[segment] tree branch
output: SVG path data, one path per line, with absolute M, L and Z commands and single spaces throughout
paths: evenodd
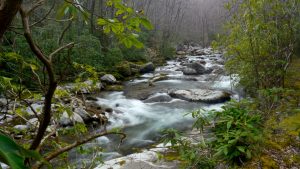
M 50 122 L 51 118 L 51 105 L 53 96 L 57 86 L 57 83 L 55 79 L 55 75 L 54 70 L 53 70 L 51 61 L 47 58 L 37 46 L 33 40 L 31 34 L 31 32 L 29 22 L 29 16 L 30 10 L 28 11 L 27 12 L 23 6 L 21 6 L 20 11 L 22 22 L 24 29 L 24 35 L 26 39 L 26 40 L 30 47 L 32 51 L 36 56 L 43 64 L 45 67 L 47 71 L 48 77 L 49 82 L 47 91 L 45 95 L 44 105 L 42 117 L 38 130 L 36 137 L 33 141 L 30 148 L 32 150 L 37 149 L 43 137 Z M 31 8 L 31 10 L 37 8 L 35 7 L 36 8 Z M 40 5 L 35 5 L 38 6 Z
M 121 142 L 120 140 L 121 144 L 126 137 L 126 134 L 119 132 L 105 132 L 103 133 L 99 133 L 88 137 L 80 141 L 77 141 L 67 146 L 56 151 L 51 153 L 44 158 L 46 161 L 50 161 L 58 156 L 63 153 L 81 145 L 93 140 L 97 138 L 102 136 L 113 135 L 120 135 L 121 137 Z M 34 169 L 39 168 L 43 165 L 41 164 L 36 164 L 33 168 Z
M 62 50 L 67 48 L 71 48 L 74 47 L 75 43 L 73 42 L 70 43 L 65 45 L 57 49 L 49 55 L 49 59 L 51 63 L 52 59 L 52 57 L 56 54 Z

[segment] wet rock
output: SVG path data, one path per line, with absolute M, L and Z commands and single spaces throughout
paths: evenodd
M 109 84 L 114 84 L 118 81 L 116 79 L 113 75 L 109 74 L 107 74 L 105 75 L 100 78 L 101 80 L 101 81 L 105 82 Z
M 161 102 L 170 102 L 172 99 L 172 97 L 165 93 L 158 93 L 156 94 L 151 96 L 147 99 L 143 101 L 146 103 Z
M 191 68 L 184 68 L 182 71 L 184 75 L 197 75 L 198 74 L 196 70 Z
M 91 96 L 87 96 L 86 99 L 86 100 L 93 101 L 97 101 L 99 100 L 95 97 Z
M 153 63 L 152 62 L 148 62 L 150 63 L 147 63 L 141 66 L 140 71 L 140 73 L 144 74 L 145 73 L 149 73 L 154 71 L 155 69 L 155 67 Z
M 106 109 L 105 107 L 105 112 L 112 113 L 113 111 L 113 109 L 109 107 L 107 107 Z
M 206 69 L 205 68 L 202 64 L 198 62 L 194 62 L 194 63 L 187 64 L 187 67 L 193 69 L 198 73 L 196 74 L 204 74 Z
M 188 101 L 202 102 L 209 103 L 221 103 L 230 100 L 230 94 L 226 92 L 222 91 L 209 90 L 205 89 L 191 89 L 187 90 L 176 90 L 169 92 L 169 95 L 172 97 L 177 98 Z

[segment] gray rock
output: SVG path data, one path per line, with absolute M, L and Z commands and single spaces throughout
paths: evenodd
M 19 132 L 23 132 L 29 129 L 29 126 L 27 125 L 17 125 L 13 127 L 15 129 L 19 131 Z
M 198 74 L 196 70 L 191 68 L 184 68 L 182 71 L 184 75 L 197 75 Z
M 71 126 L 75 123 L 84 123 L 84 121 L 81 116 L 74 112 L 70 115 L 66 112 L 64 112 L 60 119 L 59 124 L 62 126 Z
M 172 97 L 165 93 L 159 93 L 154 95 L 153 95 L 148 98 L 149 99 L 144 100 L 145 103 L 162 102 L 170 102 L 172 99 Z
M 184 51 L 177 51 L 176 54 L 179 55 L 185 55 L 188 54 Z
M 28 127 L 29 125 L 31 128 L 35 128 L 39 126 L 39 120 L 37 118 L 33 118 L 29 120 L 28 121 L 27 123 L 26 123 Z
M 193 68 L 191 69 L 197 70 L 195 71 L 199 74 L 204 74 L 206 69 L 205 68 L 202 64 L 198 62 L 193 62 L 195 63 L 187 64 L 188 69 L 189 68 Z
M 218 91 L 203 89 L 191 89 L 187 90 L 175 90 L 170 92 L 169 95 L 172 97 L 177 98 L 188 101 L 202 102 L 209 103 L 221 103 L 230 100 L 230 94 L 226 92 L 222 91 Z
M 151 149 L 148 151 L 144 151 L 139 153 L 135 153 L 130 155 L 114 159 L 107 161 L 104 162 L 104 164 L 101 164 L 94 169 L 107 169 L 111 168 L 116 169 L 167 169 L 175 169 L 179 167 L 178 162 L 174 161 L 170 162 L 164 161 L 165 160 L 159 158 L 158 153 L 162 153 L 164 151 Z
M 151 62 L 148 63 L 143 65 L 142 65 L 140 69 L 140 73 L 144 74 L 145 73 L 149 73 L 154 71 L 155 69 L 155 67 L 153 63 Z
M 81 108 L 77 108 L 73 111 L 77 114 L 83 119 L 84 123 L 88 123 L 92 121 L 92 116 L 85 110 Z
M 101 80 L 101 81 L 111 84 L 115 84 L 117 82 L 116 78 L 112 75 L 111 74 L 107 74 L 105 75 L 100 78 Z

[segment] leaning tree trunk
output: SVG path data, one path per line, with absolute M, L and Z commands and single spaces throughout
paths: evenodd
M 14 17 L 19 10 L 20 6 L 22 2 L 22 0 L 0 0 L 0 22 L 1 26 L 0 27 L 0 40 L 2 39 L 3 35 L 8 28 Z

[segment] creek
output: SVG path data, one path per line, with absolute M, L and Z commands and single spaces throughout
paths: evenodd
M 224 91 L 230 93 L 230 97 L 234 99 L 239 99 L 239 91 L 232 87 L 232 78 L 225 73 L 223 64 L 224 60 L 221 54 L 213 53 L 211 49 L 205 49 L 208 54 L 197 56 L 181 56 L 174 60 L 169 61 L 163 66 L 159 67 L 152 73 L 145 74 L 138 78 L 125 82 L 125 88 L 123 92 L 103 92 L 99 94 L 97 103 L 101 105 L 105 105 L 112 108 L 113 112 L 108 115 L 109 123 L 106 129 L 120 128 L 127 136 L 123 143 L 120 144 L 120 140 L 118 136 L 101 137 L 92 142 L 85 145 L 86 148 L 101 146 L 105 151 L 95 155 L 101 155 L 104 161 L 110 160 L 119 157 L 125 156 L 159 143 L 161 136 L 161 130 L 169 128 L 173 128 L 181 131 L 185 131 L 191 128 L 194 120 L 189 113 L 194 110 L 201 109 L 211 110 L 212 109 L 220 109 L 224 103 L 208 103 L 196 101 L 192 102 L 184 100 L 178 98 L 170 97 L 170 91 L 175 90 L 179 90 L 200 89 L 216 91 Z M 196 62 L 200 62 L 206 70 L 210 70 L 208 73 L 191 75 L 184 75 L 183 70 L 187 65 Z M 87 160 L 91 160 L 91 155 L 81 155 L 75 152 L 69 157 L 72 163 L 80 163 L 83 159 Z M 164 76 L 156 81 L 150 81 L 155 77 L 159 77 Z

